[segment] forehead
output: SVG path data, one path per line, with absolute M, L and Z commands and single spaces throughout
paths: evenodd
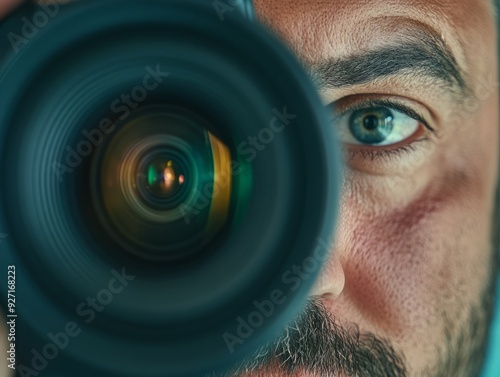
M 403 38 L 415 29 L 427 29 L 437 35 L 447 44 L 464 71 L 483 71 L 491 69 L 491 61 L 485 62 L 477 57 L 491 57 L 496 63 L 496 55 L 492 49 L 496 47 L 496 32 L 493 16 L 493 8 L 490 0 L 268 0 L 254 0 L 258 12 L 262 21 L 283 37 L 301 60 L 308 64 L 334 56 L 340 58 L 359 54 L 371 50 L 396 38 Z

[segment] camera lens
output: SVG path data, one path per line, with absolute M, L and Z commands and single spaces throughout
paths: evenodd
M 19 364 L 31 365 L 33 349 L 43 352 L 47 333 L 63 331 L 71 320 L 82 330 L 77 340 L 60 352 L 54 375 L 173 377 L 202 375 L 209 371 L 227 369 L 271 340 L 301 307 L 318 273 L 336 217 L 339 194 L 340 155 L 327 113 L 311 81 L 290 52 L 265 29 L 232 11 L 220 18 L 212 2 L 190 0 L 89 0 L 69 3 L 17 53 L 0 47 L 0 175 L 9 179 L 0 180 L 0 231 L 10 236 L 1 244 L 5 262 L 15 266 L 24 298 L 17 304 L 23 337 L 19 342 Z M 40 11 L 28 1 L 0 29 L 6 34 Z M 241 320 L 253 322 L 261 303 L 269 303 L 278 291 L 285 299 L 241 336 Z M 297 286 L 290 287 L 289 272 L 313 257 L 319 266 Z M 92 299 L 106 303 L 95 310 Z
M 99 219 L 125 249 L 145 258 L 172 259 L 186 256 L 202 249 L 223 227 L 229 216 L 232 180 L 231 173 L 231 154 L 229 148 L 208 129 L 208 122 L 193 112 L 175 106 L 146 106 L 115 125 L 118 130 L 109 143 L 99 150 L 94 159 L 91 174 L 93 201 Z

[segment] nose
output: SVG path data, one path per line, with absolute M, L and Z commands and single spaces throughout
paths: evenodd
M 334 253 L 331 247 L 328 257 L 323 266 L 319 277 L 310 293 L 310 296 L 315 297 L 335 298 L 341 295 L 345 285 L 345 277 L 344 270 L 339 257 Z

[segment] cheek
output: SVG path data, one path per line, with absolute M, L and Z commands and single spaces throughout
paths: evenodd
M 367 215 L 361 201 L 351 200 L 346 202 L 344 216 L 346 232 L 340 231 L 340 239 L 345 240 L 341 257 L 346 279 L 343 297 L 360 313 L 362 318 L 377 326 L 378 330 L 387 335 L 408 338 L 409 331 L 413 336 L 423 329 L 438 328 L 442 319 L 441 311 L 451 314 L 455 310 L 458 314 L 464 300 L 471 300 L 480 289 L 476 275 L 484 264 L 486 233 L 482 231 L 484 222 L 476 206 L 469 200 L 465 200 L 462 193 L 450 186 L 450 181 L 460 177 L 443 179 L 439 184 L 430 185 L 424 194 L 404 208 L 383 214 Z
M 385 332 L 398 333 L 406 327 L 409 313 L 415 313 L 422 305 L 423 298 L 421 292 L 430 263 L 429 248 L 429 235 L 424 234 L 422 225 L 427 221 L 435 211 L 429 203 L 418 210 L 408 211 L 386 215 L 355 219 L 351 225 L 352 237 L 350 244 L 352 248 L 344 263 L 344 270 L 346 278 L 345 294 L 363 315 L 379 326 Z

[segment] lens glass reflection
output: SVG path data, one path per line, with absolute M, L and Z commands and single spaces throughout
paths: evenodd
M 231 156 L 229 148 L 218 138 L 208 130 L 206 121 L 197 115 L 182 108 L 149 106 L 134 113 L 123 122 L 117 122 L 117 133 L 95 158 L 92 170 L 94 193 L 94 203 L 100 220 L 117 240 L 127 249 L 143 256 L 158 259 L 170 259 L 188 255 L 202 248 L 215 237 L 228 220 L 230 208 L 233 179 L 231 175 Z

